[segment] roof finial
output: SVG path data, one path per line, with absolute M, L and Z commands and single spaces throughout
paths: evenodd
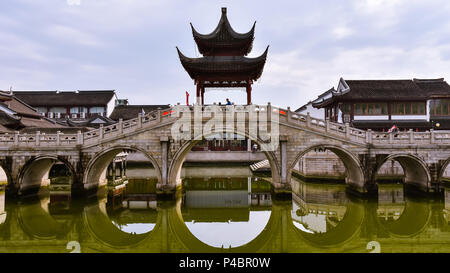
M 227 10 L 227 8 L 226 7 L 222 7 L 222 13 L 225 14 L 226 14 Z

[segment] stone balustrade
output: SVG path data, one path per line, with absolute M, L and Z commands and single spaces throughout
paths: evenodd
M 233 110 L 236 116 L 244 114 L 247 122 L 248 120 L 249 111 L 259 112 L 267 112 L 267 119 L 270 120 L 270 112 L 279 112 L 279 123 L 295 127 L 299 129 L 307 129 L 361 144 L 383 145 L 396 144 L 409 144 L 422 145 L 427 144 L 446 145 L 450 144 L 450 131 L 436 131 L 432 130 L 424 132 L 415 132 L 411 131 L 394 133 L 367 131 L 351 127 L 347 124 L 336 123 L 325 120 L 312 117 L 308 114 L 299 114 L 291 111 L 289 107 L 285 109 L 273 107 L 269 105 L 235 106 Z M 139 114 L 137 118 L 126 120 L 120 120 L 115 124 L 107 126 L 101 126 L 97 129 L 93 129 L 83 133 L 80 131 L 76 134 L 67 134 L 60 132 L 56 134 L 48 134 L 37 132 L 34 134 L 28 134 L 10 133 L 0 134 L 0 147 L 19 146 L 23 147 L 34 146 L 48 147 L 55 146 L 65 146 L 69 147 L 79 145 L 92 145 L 117 136 L 147 127 L 155 126 L 171 118 L 175 120 L 173 116 L 174 111 L 171 107 L 170 109 L 154 111 L 144 115 Z M 213 112 L 213 106 L 202 106 L 203 113 L 209 112 Z M 220 106 L 219 109 L 224 112 L 228 111 L 227 106 Z M 195 108 L 192 106 L 187 107 L 193 112 Z

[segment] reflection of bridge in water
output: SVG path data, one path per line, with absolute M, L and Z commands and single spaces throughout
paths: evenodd
M 293 197 L 293 202 L 272 200 L 271 212 L 266 224 L 260 233 L 245 244 L 231 249 L 211 246 L 196 237 L 187 225 L 190 221 L 201 222 L 207 225 L 223 221 L 250 221 L 248 216 L 251 211 L 268 210 L 267 206 L 253 206 L 247 201 L 246 206 L 228 208 L 229 212 L 216 209 L 217 203 L 203 206 L 203 212 L 210 210 L 210 213 L 202 213 L 202 208 L 186 206 L 181 197 L 177 202 L 157 202 L 155 207 L 136 209 L 126 209 L 119 211 L 108 211 L 106 199 L 79 206 L 74 202 L 66 206 L 49 205 L 49 198 L 6 205 L 4 222 L 0 222 L 0 252 L 67 252 L 66 245 L 68 241 L 79 241 L 82 252 L 275 252 L 367 252 L 366 243 L 374 239 L 380 242 L 382 252 L 449 252 L 450 230 L 446 212 L 448 197 L 445 201 L 446 207 L 429 199 L 417 198 L 404 193 L 399 187 L 387 188 L 380 192 L 378 203 L 345 195 L 345 187 L 337 186 L 328 186 L 298 182 Z M 131 224 L 139 224 L 142 231 L 135 234 L 123 227 Z M 315 218 L 310 216 L 323 215 L 319 223 L 307 222 Z M 310 227 L 305 229 L 298 228 L 299 222 Z M 386 218 L 386 207 L 393 216 Z M 398 195 L 398 199 L 391 198 Z

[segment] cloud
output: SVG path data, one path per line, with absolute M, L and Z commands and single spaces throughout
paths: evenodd
M 68 43 L 72 43 L 79 44 L 85 46 L 91 46 L 96 47 L 103 46 L 103 43 L 97 38 L 89 33 L 85 32 L 69 26 L 61 25 L 53 25 L 48 27 L 45 31 L 46 34 L 54 39 Z
M 281 106 L 299 106 L 336 84 L 340 77 L 356 79 L 382 78 L 445 77 L 449 75 L 450 45 L 450 2 L 446 0 L 420 1 L 393 0 L 301 1 L 268 2 L 263 5 L 257 0 L 240 1 L 230 0 L 226 2 L 194 0 L 167 1 L 159 0 L 81 0 L 80 5 L 68 5 L 66 0 L 4 0 L 1 5 L 4 11 L 0 17 L 0 88 L 7 89 L 13 82 L 16 89 L 116 89 L 120 97 L 130 99 L 131 103 L 156 104 L 183 102 L 185 91 L 190 91 L 192 101 L 196 90 L 193 82 L 181 66 L 176 54 L 175 44 L 187 55 L 195 56 L 195 44 L 190 31 L 189 22 L 193 23 L 198 30 L 205 33 L 214 29 L 220 16 L 220 7 L 227 6 L 230 22 L 237 31 L 246 32 L 256 19 L 257 23 L 253 52 L 249 56 L 259 56 L 264 50 L 266 45 L 270 44 L 268 59 L 262 77 L 253 86 L 253 101 L 260 104 L 269 101 Z M 237 96 L 233 101 L 245 102 L 245 94 L 224 92 L 224 96 Z M 223 100 L 211 92 L 207 99 Z
M 333 33 L 335 37 L 335 38 L 340 39 L 350 36 L 353 32 L 353 30 L 348 27 L 344 26 L 338 26 L 340 27 L 336 27 L 333 29 Z
M 408 50 L 395 47 L 368 47 L 353 49 L 339 48 L 335 56 L 324 61 L 309 57 L 307 51 L 295 50 L 284 53 L 272 54 L 271 61 L 265 69 L 264 82 L 264 89 L 275 89 L 288 90 L 294 88 L 299 91 L 293 94 L 298 100 L 300 105 L 314 98 L 331 87 L 336 85 L 341 76 L 347 79 L 411 79 L 415 77 L 420 78 L 433 78 L 444 77 L 450 74 L 450 59 L 444 57 L 450 50 L 450 45 L 436 47 L 432 50 L 428 47 L 419 47 Z

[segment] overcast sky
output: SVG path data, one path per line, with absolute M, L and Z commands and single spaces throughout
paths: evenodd
M 267 62 L 262 76 L 253 86 L 253 103 L 263 104 L 269 101 L 278 106 L 297 108 L 337 84 L 340 77 L 347 79 L 401 79 L 450 77 L 450 0 L 427 1 L 403 0 L 305 1 L 275 1 L 245 0 L 231 1 L 191 0 L 183 1 L 149 0 L 0 0 L 0 90 L 29 90 L 76 90 L 115 89 L 120 98 L 128 98 L 131 104 L 173 104 L 185 102 L 185 91 L 191 93 L 191 103 L 195 95 L 195 85 L 179 63 L 175 45 L 187 56 L 199 57 L 189 25 L 191 21 L 198 31 L 207 34 L 215 28 L 221 15 L 220 7 L 227 7 L 229 20 L 236 32 L 247 32 L 256 20 L 255 42 L 250 57 L 258 56 L 270 45 Z M 224 101 L 227 96 L 237 103 L 245 103 L 245 92 L 236 91 L 210 91 L 206 93 L 206 102 Z

